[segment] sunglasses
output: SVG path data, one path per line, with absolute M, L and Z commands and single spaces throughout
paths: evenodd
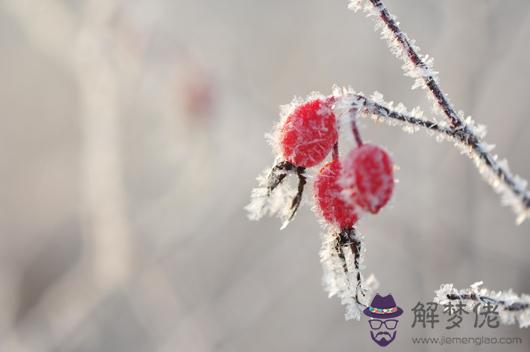
M 397 327 L 398 320 L 394 319 L 379 320 L 374 319 L 370 320 L 369 321 L 369 322 L 371 329 L 376 330 L 380 329 L 383 323 L 388 330 L 393 330 Z

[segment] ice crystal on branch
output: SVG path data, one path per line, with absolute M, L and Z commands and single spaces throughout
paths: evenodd
M 249 219 L 256 221 L 267 215 L 279 217 L 282 221 L 282 225 L 281 229 L 285 228 L 288 224 L 291 217 L 290 210 L 286 201 L 288 199 L 292 199 L 296 196 L 296 191 L 289 182 L 282 182 L 275 188 L 274 192 L 271 192 L 270 187 L 271 178 L 273 173 L 273 168 L 267 168 L 257 178 L 258 186 L 251 191 L 251 202 L 244 208 L 247 210 Z
M 465 310 L 469 312 L 473 311 L 477 304 L 488 304 L 498 306 L 499 317 L 502 324 L 509 325 L 518 324 L 520 328 L 525 328 L 530 326 L 530 295 L 525 294 L 519 295 L 514 293 L 511 289 L 505 292 L 501 291 L 496 292 L 482 287 L 483 282 L 480 281 L 473 284 L 468 288 L 459 290 L 454 288 L 453 284 L 442 284 L 439 290 L 435 291 L 434 302 L 441 304 L 446 304 L 452 301 L 459 301 L 465 304 Z
M 362 235 L 354 231 L 350 241 L 346 241 L 337 234 L 330 236 L 329 231 L 326 233 L 322 234 L 322 246 L 320 252 L 320 259 L 323 269 L 323 285 L 329 297 L 337 296 L 346 309 L 345 316 L 346 320 L 359 320 L 363 309 L 367 306 L 374 292 L 378 286 L 378 282 L 372 274 L 365 280 L 362 274 L 365 249 Z
M 453 127 L 460 127 L 462 124 L 461 116 L 455 112 L 445 93 L 442 92 L 439 86 L 438 74 L 433 67 L 433 58 L 428 55 L 421 55 L 419 47 L 401 30 L 396 16 L 390 14 L 381 0 L 365 0 L 357 1 L 353 0 L 348 7 L 356 11 L 361 9 L 370 17 L 374 20 L 376 30 L 380 31 L 382 39 L 386 41 L 391 52 L 403 62 L 402 68 L 406 76 L 410 77 L 415 81 L 411 89 L 422 88 L 429 92 L 428 96 L 434 103 L 433 110 L 436 114 L 441 116 L 445 115 L 450 121 Z

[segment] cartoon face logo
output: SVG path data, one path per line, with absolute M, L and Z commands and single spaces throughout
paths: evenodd
M 397 306 L 392 296 L 393 295 L 381 296 L 377 293 L 371 304 L 362 312 L 369 317 L 370 333 L 372 340 L 380 346 L 384 347 L 390 344 L 395 338 L 397 333 L 396 329 L 398 322 L 396 318 L 402 314 L 403 310 Z

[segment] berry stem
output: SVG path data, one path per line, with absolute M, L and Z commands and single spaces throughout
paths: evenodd
M 356 122 L 357 118 L 357 113 L 355 113 L 352 118 L 351 120 L 351 124 L 352 130 L 357 146 L 359 147 L 363 145 L 363 142 Z
M 365 296 L 362 285 L 362 277 L 360 271 L 361 242 L 358 238 L 355 227 L 351 227 L 353 228 L 342 229 L 340 233 L 337 234 L 337 242 L 335 248 L 339 257 L 343 263 L 343 269 L 346 274 L 348 270 L 345 258 L 344 249 L 345 248 L 349 247 L 354 257 L 354 268 L 356 272 L 356 279 L 355 300 L 357 304 L 363 307 L 367 305 L 360 301 L 359 296 L 359 292 L 363 296 Z
M 339 147 L 338 142 L 334 144 L 332 154 L 332 158 L 334 161 L 338 161 L 339 159 Z
M 363 296 L 365 295 L 362 291 L 362 279 L 360 271 L 360 265 L 359 261 L 360 261 L 361 246 L 361 242 L 354 238 L 353 242 L 354 243 L 350 244 L 350 248 L 354 256 L 355 269 L 357 270 L 357 285 L 356 296 L 355 298 L 358 303 L 360 303 L 359 297 L 358 296 L 360 291 Z

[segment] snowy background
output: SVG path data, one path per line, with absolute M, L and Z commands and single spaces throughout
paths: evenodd
M 368 94 L 380 90 L 387 99 L 430 110 L 422 91 L 410 91 L 411 80 L 402 76 L 400 65 L 377 35 L 370 20 L 346 10 L 345 1 L 301 0 L 286 1 L 98 0 L 1 0 L 0 9 L 0 350 L 9 352 L 66 351 L 345 351 L 379 349 L 369 338 L 367 322 L 344 322 L 343 309 L 337 299 L 328 299 L 322 287 L 318 253 L 320 228 L 308 206 L 303 207 L 294 222 L 281 233 L 278 219 L 249 222 L 243 210 L 258 174 L 274 160 L 263 137 L 277 119 L 279 106 L 316 89 L 328 95 L 333 84 L 349 85 Z M 488 288 L 530 292 L 530 222 L 515 227 L 515 216 L 483 181 L 469 160 L 447 143 L 438 143 L 423 133 L 410 134 L 365 120 L 361 128 L 366 139 L 387 147 L 400 167 L 393 204 L 376 217 L 365 218 L 359 226 L 367 241 L 366 273 L 374 272 L 381 282 L 380 293 L 391 292 L 403 310 L 394 350 L 440 350 L 440 346 L 412 346 L 410 336 L 510 336 L 523 338 L 523 345 L 504 346 L 507 350 L 529 351 L 530 330 L 513 327 L 473 329 L 471 316 L 466 319 L 469 328 L 447 333 L 442 323 L 436 330 L 412 328 L 411 308 L 419 301 L 430 301 L 441 283 L 452 282 L 460 288 L 482 279 Z M 530 179 L 530 65 L 530 2 L 523 0 L 438 1 L 432 0 L 387 0 L 387 5 L 421 48 L 433 56 L 443 86 L 455 105 L 489 127 L 487 141 L 497 145 L 497 153 L 508 158 L 513 171 Z M 455 350 L 479 350 L 469 345 L 450 347 Z

